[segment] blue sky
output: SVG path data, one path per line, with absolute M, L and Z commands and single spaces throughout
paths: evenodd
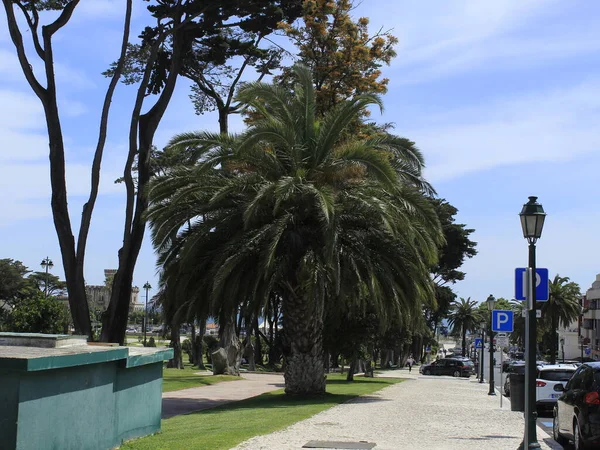
M 397 133 L 414 140 L 427 157 L 426 175 L 440 194 L 459 209 L 458 221 L 474 228 L 479 254 L 465 264 L 466 279 L 454 286 L 459 296 L 483 300 L 490 294 L 512 298 L 514 268 L 526 265 L 527 251 L 517 215 L 529 195 L 537 195 L 549 215 L 538 247 L 538 265 L 578 282 L 585 292 L 600 271 L 597 226 L 600 220 L 600 188 L 597 181 L 600 168 L 600 30 L 597 26 L 600 3 L 580 0 L 498 0 L 493 2 L 473 0 L 364 0 L 354 12 L 370 18 L 372 29 L 391 29 L 399 39 L 398 56 L 383 72 L 390 80 L 384 114 L 375 119 L 395 123 Z M 49 255 L 55 264 L 53 272 L 62 276 L 61 260 L 49 206 L 49 181 L 44 120 L 39 103 L 22 77 L 2 14 L 0 18 L 0 256 L 18 259 L 37 271 L 42 258 Z M 89 166 L 98 128 L 98 113 L 108 81 L 99 74 L 117 57 L 122 21 L 122 3 L 118 0 L 83 0 L 69 25 L 56 36 L 55 46 L 60 103 L 67 147 L 69 201 L 72 217 L 76 223 L 89 185 Z M 103 269 L 115 267 L 122 233 L 124 194 L 122 186 L 112 183 L 121 173 L 124 161 L 127 126 L 134 90 L 121 84 L 113 103 L 99 199 L 93 218 L 86 261 L 86 282 L 103 283 Z M 175 133 L 197 129 L 218 129 L 215 115 L 195 116 L 188 98 L 189 86 L 181 81 L 155 140 L 160 147 Z M 157 286 L 154 255 L 147 235 L 133 281 L 139 287 L 147 280 Z M 145 19 L 144 2 L 137 1 L 132 36 L 137 36 Z M 231 128 L 240 130 L 240 120 L 234 119 Z

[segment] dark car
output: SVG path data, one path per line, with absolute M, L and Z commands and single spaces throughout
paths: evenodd
M 600 444 L 600 362 L 582 363 L 564 387 L 561 383 L 554 388 L 561 393 L 554 408 L 553 436 L 560 445 L 565 445 L 569 439 L 574 441 L 575 450 L 599 448 Z
M 456 377 L 470 377 L 474 369 L 473 362 L 467 359 L 447 358 L 434 361 L 430 364 L 423 366 L 421 371 L 425 375 L 450 375 Z

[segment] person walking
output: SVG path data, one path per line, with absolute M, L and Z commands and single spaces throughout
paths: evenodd
M 410 373 L 412 369 L 412 365 L 414 364 L 414 359 L 412 355 L 412 353 L 407 360 L 407 364 L 409 368 L 409 373 Z

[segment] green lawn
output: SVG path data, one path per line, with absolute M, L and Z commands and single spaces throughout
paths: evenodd
M 242 401 L 207 410 L 163 420 L 161 433 L 125 443 L 121 448 L 141 450 L 160 449 L 208 449 L 212 450 L 229 449 L 254 436 L 274 432 L 329 408 L 358 396 L 372 393 L 385 387 L 403 381 L 402 379 L 386 378 L 371 378 L 357 377 L 354 382 L 346 382 L 345 377 L 338 374 L 329 374 L 326 395 L 319 398 L 288 398 L 281 389 Z
M 190 364 L 185 364 L 185 369 L 171 369 L 165 368 L 163 371 L 163 392 L 167 392 L 194 387 L 209 385 L 227 381 L 239 380 L 239 377 L 226 375 L 194 375 L 194 372 L 198 372 L 199 368 L 192 368 Z

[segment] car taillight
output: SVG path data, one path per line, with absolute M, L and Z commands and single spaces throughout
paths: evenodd
M 600 403 L 600 396 L 598 392 L 591 392 L 587 394 L 586 394 L 584 398 L 584 402 L 588 404 L 599 405 Z
M 546 386 L 546 383 L 542 381 L 537 380 L 536 383 L 536 387 L 542 387 Z

